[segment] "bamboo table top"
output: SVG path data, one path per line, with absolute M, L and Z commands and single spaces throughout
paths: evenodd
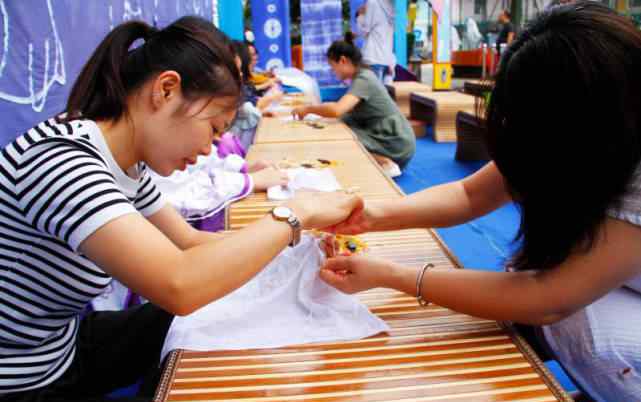
M 197 352 L 180 350 L 172 352 L 157 391 L 154 402 L 201 401 L 273 402 L 280 401 L 335 402 L 370 401 L 391 402 L 437 401 L 520 401 L 527 402 L 572 401 L 521 337 L 504 324 L 462 314 L 434 305 L 419 307 L 414 298 L 394 290 L 374 289 L 356 295 L 375 314 L 389 324 L 390 331 L 366 339 L 254 350 Z M 364 199 L 387 199 L 403 196 L 399 188 L 383 174 L 361 145 L 354 140 L 266 143 L 253 145 L 248 156 L 249 160 L 262 159 L 277 161 L 283 158 L 300 161 L 320 158 L 342 162 L 332 168 L 343 187 L 357 186 Z M 367 245 L 368 255 L 393 261 L 411 268 L 417 268 L 430 261 L 437 267 L 453 269 L 461 267 L 433 230 L 415 229 L 380 233 L 370 233 L 359 236 Z M 228 214 L 228 228 L 237 229 L 265 214 L 273 205 L 263 195 L 255 195 L 233 205 Z
M 317 125 L 313 127 L 312 122 L 302 121 L 283 121 L 282 118 L 277 117 L 275 118 L 263 118 L 258 127 L 255 139 L 255 144 L 293 142 L 323 141 L 352 140 L 355 138 L 351 130 L 343 123 L 339 120 L 335 119 L 325 119 L 319 120 Z
M 352 188 L 366 200 L 370 200 L 396 198 L 401 196 L 400 192 L 390 180 L 386 178 L 357 141 L 313 141 L 302 143 L 280 143 L 258 144 L 253 145 L 248 154 L 247 159 L 251 161 L 261 159 L 277 162 L 285 159 L 299 162 L 323 159 L 335 161 L 338 165 L 331 167 L 338 181 L 344 189 Z M 281 202 L 268 200 L 265 193 L 255 193 L 241 201 L 234 203 L 228 208 L 227 221 L 227 229 L 238 229 L 262 217 Z
M 254 402 L 299 401 L 317 402 L 388 401 L 402 402 L 417 401 L 520 401 L 538 402 L 570 400 L 525 343 L 507 328 L 496 322 L 460 314 L 438 306 L 419 307 L 414 298 L 393 290 L 375 289 L 357 295 L 370 310 L 388 323 L 390 331 L 366 339 L 257 350 L 199 352 L 181 351 L 173 352 L 154 401 L 231 401 Z M 449 258 L 432 233 L 425 229 L 362 235 L 372 256 L 387 258 L 411 267 L 419 267 L 427 260 L 439 267 L 455 267 L 455 262 Z

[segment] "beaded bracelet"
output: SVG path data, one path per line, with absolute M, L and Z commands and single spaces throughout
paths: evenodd
M 422 295 L 421 294 L 421 286 L 423 278 L 424 275 L 427 270 L 427 269 L 432 268 L 435 266 L 434 265 L 430 263 L 426 263 L 422 268 L 417 276 L 416 289 L 417 300 L 419 305 L 423 307 L 428 306 L 430 302 L 424 299 Z

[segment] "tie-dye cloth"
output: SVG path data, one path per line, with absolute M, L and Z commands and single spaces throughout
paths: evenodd
M 303 50 L 303 63 L 305 71 L 317 81 L 320 86 L 335 85 L 339 82 L 333 73 L 327 61 L 326 54 L 328 48 L 333 41 L 341 39 L 343 35 L 342 4 L 340 0 L 301 0 L 301 26 Z

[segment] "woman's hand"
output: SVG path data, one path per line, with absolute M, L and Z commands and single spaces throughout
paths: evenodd
M 298 191 L 296 196 L 285 204 L 288 208 L 292 209 L 301 222 L 303 229 L 320 229 L 331 226 L 343 221 L 349 217 L 353 210 L 362 208 L 363 200 L 358 196 L 341 192 L 333 192 L 329 193 L 321 192 L 308 192 Z
M 378 287 L 390 287 L 394 277 L 400 271 L 399 267 L 388 261 L 362 256 L 340 256 L 327 259 L 321 268 L 319 276 L 327 283 L 345 293 L 350 294 Z M 410 270 L 403 271 L 407 275 L 412 275 Z
M 251 173 L 257 172 L 267 168 L 276 168 L 276 167 L 275 163 L 265 160 L 259 160 L 248 164 L 247 169 L 248 172 Z
M 279 185 L 284 186 L 288 185 L 289 179 L 287 173 L 281 170 L 272 167 L 268 167 L 256 172 L 249 174 L 252 178 L 254 185 L 254 192 L 266 191 L 270 187 Z
M 323 230 L 331 233 L 352 235 L 364 233 L 374 230 L 375 225 L 374 224 L 377 217 L 381 215 L 380 209 L 373 204 L 367 203 L 369 204 L 363 204 L 362 207 L 354 209 L 347 219 L 337 224 L 326 228 Z
M 298 107 L 297 107 L 292 110 L 292 114 L 294 118 L 300 120 L 304 119 L 307 114 L 309 114 L 309 111 L 307 106 L 300 106 Z

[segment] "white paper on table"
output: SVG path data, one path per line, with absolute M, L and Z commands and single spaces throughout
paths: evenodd
M 290 114 L 288 114 L 286 115 L 280 116 L 278 117 L 279 121 L 287 123 L 288 122 L 295 121 L 294 116 Z
M 311 113 L 305 116 L 302 120 L 303 121 L 316 121 L 323 120 L 323 117 L 317 114 Z M 278 117 L 278 119 L 282 122 L 287 122 L 296 121 L 293 115 L 290 114 Z
M 336 178 L 332 170 L 327 168 L 320 169 L 302 168 L 295 168 L 293 169 L 286 169 L 289 179 L 289 184 L 285 187 L 279 185 L 268 188 L 267 193 L 268 200 L 286 200 L 294 197 L 297 190 L 306 190 L 326 192 L 332 192 L 342 189 Z
M 303 119 L 305 121 L 316 121 L 321 120 L 324 118 L 318 114 L 310 113 L 306 115 L 305 116 Z
M 292 106 L 287 106 L 279 104 L 272 104 L 265 109 L 265 111 L 275 113 L 290 113 L 294 110 Z
M 250 281 L 235 291 L 187 316 L 174 318 L 163 347 L 162 358 L 173 349 L 202 350 L 233 350 L 257 348 L 271 348 L 299 344 L 359 339 L 389 330 L 388 325 L 369 311 L 355 296 L 343 293 L 322 281 L 318 274 L 324 255 L 318 246 L 319 240 L 310 236 L 304 236 L 296 248 L 287 248 Z

